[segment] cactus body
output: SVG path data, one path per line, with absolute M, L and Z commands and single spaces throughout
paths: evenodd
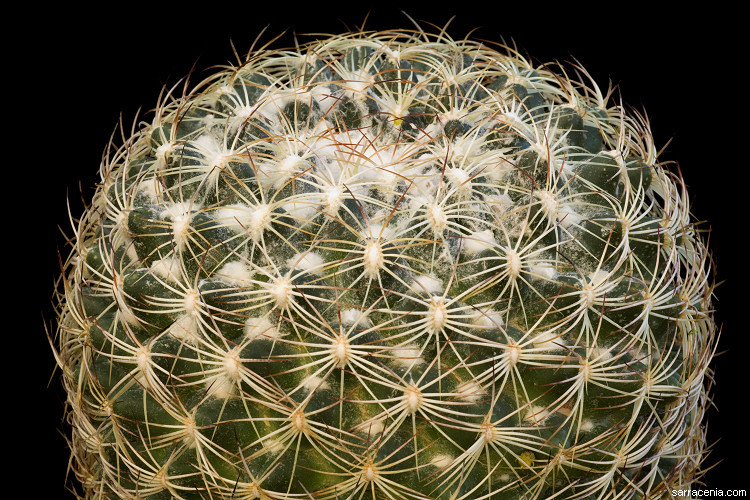
M 390 31 L 330 37 L 295 50 L 260 53 L 207 79 L 188 95 L 166 97 L 150 122 L 103 162 L 101 185 L 77 228 L 59 303 L 58 354 L 69 399 L 74 471 L 87 498 L 414 499 L 651 498 L 694 481 L 704 452 L 702 418 L 706 403 L 706 376 L 715 338 L 707 251 L 690 215 L 681 179 L 660 166 L 646 121 L 626 113 L 595 86 L 532 65 L 516 53 L 469 41 Z

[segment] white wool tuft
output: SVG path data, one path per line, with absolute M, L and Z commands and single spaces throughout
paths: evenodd
M 216 274 L 218 276 L 231 285 L 237 287 L 246 287 L 251 285 L 255 273 L 249 265 L 241 261 L 233 261 L 226 264 L 219 269 Z
M 497 245 L 497 242 L 491 229 L 487 229 L 482 231 L 475 231 L 466 236 L 462 240 L 462 251 L 469 255 L 474 255 L 482 251 Z
M 444 288 L 443 282 L 439 279 L 430 274 L 431 275 L 420 275 L 414 278 L 412 289 L 417 292 L 433 294 L 438 294 L 443 292 Z
M 351 308 L 341 311 L 341 321 L 342 325 L 347 326 L 353 326 L 368 327 L 372 325 L 372 323 L 367 317 L 367 311 L 363 311 L 358 309 Z
M 318 254 L 309 250 L 309 252 L 299 253 L 290 258 L 287 262 L 287 264 L 291 269 L 300 270 L 308 272 L 317 272 L 321 271 L 325 263 L 324 259 Z
M 266 318 L 250 317 L 245 320 L 244 333 L 247 338 L 251 340 L 261 337 L 271 339 L 276 339 L 282 336 L 275 326 Z
M 179 281 L 181 275 L 182 265 L 180 261 L 174 257 L 166 257 L 164 258 L 153 262 L 150 269 L 153 274 L 161 278 L 175 282 Z
M 402 368 L 411 369 L 413 366 L 423 364 L 424 360 L 421 356 L 421 352 L 420 348 L 413 344 L 406 344 L 406 345 L 394 347 L 390 352 L 396 365 Z

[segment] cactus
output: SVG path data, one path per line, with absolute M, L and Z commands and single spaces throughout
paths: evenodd
M 421 499 L 654 498 L 699 479 L 706 446 L 703 424 L 715 340 L 710 256 L 689 211 L 688 196 L 680 177 L 659 162 L 647 119 L 616 104 L 578 67 L 536 66 L 510 48 L 416 32 L 394 31 L 325 36 L 293 50 L 265 50 L 250 54 L 243 64 L 223 69 L 183 95 L 166 91 L 150 122 L 105 155 L 95 197 L 78 222 L 57 300 L 59 317 L 55 351 L 68 397 L 66 417 L 71 427 L 72 468 L 82 498 Z

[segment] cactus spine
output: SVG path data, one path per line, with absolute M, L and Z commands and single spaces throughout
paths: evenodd
M 579 70 L 580 82 L 548 66 L 536 67 L 510 49 L 438 35 L 397 31 L 325 37 L 295 50 L 262 51 L 210 77 L 185 96 L 167 92 L 150 122 L 104 158 L 99 189 L 78 224 L 59 299 L 58 357 L 67 391 L 74 471 L 86 498 L 421 499 L 653 498 L 696 479 L 705 448 L 702 418 L 707 403 L 706 380 L 715 340 L 709 255 L 689 212 L 688 198 L 680 178 L 659 164 L 647 120 L 618 106 Z

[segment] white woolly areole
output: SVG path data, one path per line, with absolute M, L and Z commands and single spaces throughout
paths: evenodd
M 251 340 L 261 337 L 272 339 L 276 339 L 281 337 L 280 333 L 277 329 L 274 324 L 264 317 L 250 317 L 245 320 L 244 333 L 245 337 Z
M 429 465 L 442 469 L 448 467 L 452 463 L 454 459 L 452 456 L 444 454 L 439 454 L 432 457 L 429 463 Z
M 293 101 L 295 96 L 294 90 L 286 89 L 282 89 L 276 86 L 269 86 L 266 97 L 256 104 L 258 112 L 264 115 L 269 116 L 280 114 L 286 105 Z
M 498 430 L 495 425 L 490 422 L 484 422 L 480 427 L 480 436 L 479 440 L 481 444 L 487 444 L 495 442 L 499 438 L 500 434 Z
M 342 325 L 347 327 L 352 326 L 368 327 L 372 325 L 372 323 L 368 318 L 367 311 L 363 311 L 358 309 L 351 308 L 341 311 L 340 316 Z
M 320 203 L 316 200 L 314 196 L 309 196 L 305 197 L 292 198 L 289 202 L 283 204 L 281 208 L 288 213 L 290 217 L 294 218 L 296 223 L 302 226 L 309 224 L 320 212 Z
M 229 379 L 235 382 L 239 382 L 241 379 L 241 372 L 242 364 L 239 357 L 239 348 L 231 349 L 225 354 L 222 366 L 225 376 Z
M 391 228 L 381 223 L 371 221 L 368 227 L 364 232 L 364 240 L 373 240 L 388 241 L 392 239 L 394 235 L 394 230 Z
M 457 398 L 462 401 L 473 403 L 475 403 L 485 396 L 486 394 L 482 387 L 474 380 L 467 380 L 458 386 L 455 391 Z
M 181 341 L 189 344 L 193 344 L 197 341 L 198 333 L 198 324 L 196 315 L 192 314 L 185 314 L 179 318 L 168 328 L 167 332 L 175 338 Z
M 464 110 L 456 108 L 452 108 L 445 112 L 438 114 L 439 118 L 438 123 L 442 123 L 446 124 L 450 121 L 454 120 L 456 121 L 460 121 L 465 112 Z M 460 85 L 456 80 L 454 75 L 450 75 L 443 85 L 451 84 L 456 85 Z
M 443 292 L 444 288 L 443 281 L 430 274 L 425 274 L 415 277 L 411 288 L 416 292 L 421 293 L 437 294 Z
M 587 309 L 591 308 L 594 305 L 596 297 L 595 289 L 593 285 L 587 282 L 583 287 L 580 293 L 580 299 L 583 306 Z
M 531 127 L 533 126 L 526 123 L 518 113 L 512 110 L 502 112 L 497 114 L 497 118 L 500 122 L 510 126 L 510 127 L 518 129 L 525 134 L 526 138 L 530 140 L 530 142 L 535 143 L 532 133 Z M 506 84 L 510 84 L 511 75 L 506 83 Z
M 182 248 L 187 240 L 188 239 L 189 227 L 191 219 L 187 216 L 180 215 L 174 218 L 172 224 L 172 230 L 174 237 L 175 242 L 178 244 L 178 248 Z
M 504 167 L 504 163 L 498 157 L 497 153 L 493 153 L 489 154 L 487 153 L 482 155 L 481 159 L 475 159 L 474 161 L 480 162 L 477 166 L 476 170 L 479 174 L 475 173 L 474 175 L 481 175 L 484 182 L 492 183 L 496 185 L 505 183 L 504 179 L 509 170 Z M 489 196 L 483 196 L 485 203 L 489 198 Z M 497 198 L 497 196 L 493 196 L 493 198 Z
M 202 305 L 200 294 L 198 290 L 190 289 L 185 291 L 183 298 L 183 306 L 186 312 L 190 315 L 196 316 L 200 313 L 200 309 Z
M 293 299 L 293 286 L 291 280 L 286 277 L 280 277 L 271 282 L 266 287 L 268 293 L 273 300 L 276 306 L 282 308 L 286 307 Z
M 577 212 L 576 212 L 570 204 L 560 203 L 558 207 L 557 214 L 557 218 L 560 224 L 564 228 L 575 227 L 580 225 L 583 219 L 583 217 Z
M 325 263 L 324 259 L 318 254 L 311 251 L 299 253 L 290 258 L 287 262 L 287 264 L 290 268 L 307 272 L 316 272 L 321 271 Z
M 198 137 L 193 143 L 198 146 L 205 158 L 204 170 L 209 179 L 218 174 L 218 167 L 222 167 L 231 157 L 233 153 L 225 148 L 223 145 L 218 142 L 216 137 L 213 134 L 207 133 Z
M 463 169 L 459 168 L 448 168 L 445 172 L 445 177 L 451 184 L 457 196 L 462 199 L 465 199 L 471 196 L 472 192 L 472 186 L 471 175 Z
M 550 222 L 554 223 L 557 219 L 558 207 L 558 203 L 554 193 L 547 190 L 536 190 L 534 193 L 539 200 L 542 211 Z
M 309 425 L 306 417 L 302 409 L 296 409 L 290 416 L 290 420 L 291 426 L 295 434 L 306 433 L 309 431 Z
M 275 455 L 285 450 L 286 448 L 285 444 L 280 439 L 274 438 L 269 438 L 267 439 L 263 439 L 262 444 L 265 453 L 269 453 Z
M 591 359 L 594 359 L 600 362 L 605 361 L 612 359 L 612 354 L 611 349 L 605 346 L 598 346 L 590 349 L 590 355 Z
M 512 280 L 516 279 L 520 274 L 522 267 L 522 261 L 520 256 L 518 252 L 514 249 L 508 248 L 505 252 L 506 256 L 507 270 L 509 275 Z
M 375 481 L 378 477 L 378 473 L 376 468 L 373 463 L 367 463 L 363 468 L 361 476 L 365 482 L 370 482 Z
M 175 146 L 175 142 L 169 141 L 161 145 L 156 148 L 155 155 L 158 158 L 164 158 L 168 156 L 173 150 Z
M 489 310 L 485 311 L 477 311 L 473 317 L 471 322 L 476 328 L 485 329 L 494 329 L 502 327 L 504 325 L 504 321 L 502 313 L 496 310 Z
M 421 175 L 417 175 L 412 180 L 414 188 L 409 191 L 413 193 L 410 199 L 410 205 L 417 209 L 429 204 L 434 199 L 438 189 L 441 185 L 440 179 L 441 177 L 441 170 L 434 168 L 427 168 Z M 422 155 L 430 160 L 432 155 Z
M 206 380 L 207 390 L 207 394 L 218 399 L 228 399 L 237 395 L 237 389 L 234 382 L 229 378 L 222 374 Z
M 472 232 L 467 236 L 463 237 L 462 242 L 462 246 L 461 248 L 463 252 L 469 255 L 474 255 L 492 247 L 497 245 L 497 242 L 491 229 L 487 229 L 482 231 L 476 231 Z
M 448 218 L 442 207 L 436 203 L 432 203 L 427 206 L 426 211 L 426 217 L 429 226 L 436 236 L 441 236 L 447 226 Z
M 270 226 L 271 220 L 271 208 L 266 204 L 260 204 L 256 206 L 249 206 L 238 204 L 220 208 L 216 212 L 216 217 L 227 227 L 238 233 L 249 233 L 252 238 L 258 240 L 263 232 Z
M 277 87 L 271 85 L 265 90 L 264 95 L 256 103 L 249 107 L 243 106 L 234 110 L 239 114 L 230 122 L 230 129 L 234 130 L 238 127 L 242 125 L 245 119 L 251 116 L 262 118 L 268 118 L 278 113 L 279 109 L 277 105 L 278 100 L 274 98 L 278 91 Z
M 523 418 L 526 422 L 530 422 L 536 424 L 542 423 L 551 413 L 548 408 L 543 406 L 537 405 L 533 405 L 528 407 Z
M 179 259 L 172 257 L 166 257 L 164 258 L 153 262 L 150 269 L 153 274 L 163 279 L 178 282 L 181 276 L 182 265 Z
M 246 287 L 251 285 L 255 272 L 249 265 L 241 261 L 235 261 L 231 262 L 228 262 L 217 271 L 216 275 L 222 278 L 222 280 L 235 287 Z
M 143 180 L 138 186 L 138 192 L 148 197 L 149 201 L 155 204 L 158 203 L 161 197 L 160 194 L 163 189 L 162 185 L 157 177 L 147 179 Z
M 367 142 L 362 145 L 366 148 L 363 152 L 370 160 L 368 165 L 369 169 L 368 174 L 379 184 L 392 188 L 401 179 L 397 174 L 403 170 L 407 170 L 413 166 L 409 157 L 413 152 L 413 148 L 409 147 L 403 147 L 399 145 L 387 145 L 376 148 L 371 147 L 370 143 Z
M 585 432 L 589 432 L 593 430 L 595 426 L 594 422 L 591 419 L 583 418 L 580 425 L 580 429 Z
M 437 332 L 442 331 L 448 320 L 448 311 L 442 296 L 433 296 L 430 301 L 426 318 L 427 318 L 427 330 L 434 333 Z
M 342 87 L 347 90 L 346 94 L 350 97 L 354 97 L 356 99 L 363 99 L 367 96 L 363 93 L 371 86 L 375 83 L 374 78 L 368 73 L 361 70 L 347 72 L 346 79 L 341 84 Z
M 336 367 L 341 368 L 345 368 L 348 364 L 351 358 L 352 351 L 350 346 L 349 339 L 344 335 L 340 335 L 333 339 L 331 343 L 330 354 L 334 361 Z
M 494 213 L 496 217 L 502 219 L 506 215 L 509 210 L 513 208 L 514 204 L 511 198 L 506 194 L 502 194 L 498 195 L 491 195 L 486 198 L 486 202 L 490 207 Z
M 231 130 L 236 130 L 249 118 L 259 109 L 255 106 L 241 105 L 233 109 L 234 116 L 231 118 L 230 127 Z
M 306 103 L 311 104 L 313 98 L 317 103 L 327 99 L 331 100 L 331 91 L 330 87 L 322 85 L 311 85 L 313 86 L 298 87 L 295 91 L 298 100 L 304 100 Z
M 515 366 L 521 357 L 522 353 L 522 348 L 517 344 L 511 341 L 506 347 L 506 353 L 509 365 L 511 366 Z
M 242 364 L 239 355 L 239 346 L 226 352 L 223 359 L 221 367 L 221 372 L 215 377 L 208 379 L 207 382 L 211 396 L 223 399 L 234 397 L 237 393 L 237 389 L 236 384 L 242 380 Z
M 408 413 L 413 414 L 417 412 L 422 405 L 423 400 L 423 396 L 421 392 L 418 387 L 412 384 L 409 384 L 403 389 L 404 393 L 403 400 Z
M 371 437 L 379 435 L 385 430 L 385 418 L 379 416 L 365 421 L 359 424 L 354 427 L 353 431 L 357 433 L 362 433 L 366 434 Z
M 183 431 L 183 442 L 190 448 L 195 448 L 197 443 L 197 439 L 196 435 L 198 431 L 197 430 L 195 420 L 193 416 L 189 416 L 184 419 L 182 433 Z
M 324 212 L 329 215 L 336 215 L 338 212 L 345 198 L 346 192 L 342 187 L 336 185 L 331 187 L 325 192 L 324 205 Z
M 608 281 L 610 277 L 610 273 L 602 269 L 597 269 L 597 270 L 589 274 L 588 277 L 589 282 L 595 287 L 597 287 L 602 284 Z
M 379 241 L 374 241 L 370 240 L 366 245 L 363 252 L 363 263 L 365 275 L 371 279 L 377 278 L 380 269 L 384 267 L 385 261 L 382 246 Z
M 550 281 L 556 277 L 558 273 L 553 263 L 549 262 L 535 262 L 533 261 L 528 263 L 528 269 L 529 273 L 533 278 L 538 279 L 542 279 Z
M 532 339 L 535 350 L 559 350 L 567 345 L 564 339 L 562 338 L 560 333 L 555 330 L 548 330 L 546 331 L 538 332 Z
M 141 346 L 136 350 L 135 357 L 137 366 L 140 371 L 145 374 L 149 371 L 150 367 L 151 358 L 151 354 L 147 346 Z
M 178 250 L 182 249 L 188 238 L 189 229 L 193 214 L 201 208 L 197 205 L 187 202 L 180 202 L 167 205 L 165 209 L 160 213 L 161 217 L 168 218 L 172 221 L 172 234 Z
M 331 388 L 327 381 L 323 378 L 319 376 L 312 374 L 307 377 L 300 383 L 301 387 L 309 392 L 324 390 L 330 390 Z
M 424 363 L 424 360 L 421 356 L 421 349 L 417 346 L 413 344 L 406 344 L 404 345 L 395 347 L 390 351 L 393 361 L 398 367 L 410 369 L 414 366 Z
M 271 166 L 267 168 L 267 174 L 273 185 L 273 187 L 277 189 L 281 187 L 299 172 L 305 168 L 305 162 L 301 156 L 297 154 L 290 154 L 279 161 L 275 166 Z

